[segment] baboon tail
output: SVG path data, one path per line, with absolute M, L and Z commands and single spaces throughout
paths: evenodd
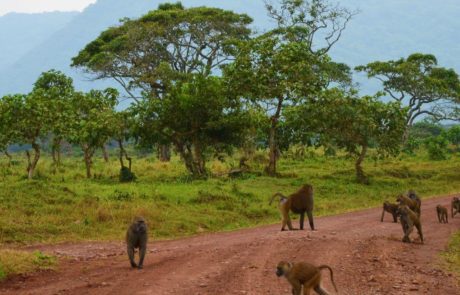
M 278 192 L 274 194 L 271 199 L 269 203 L 270 206 L 275 198 L 276 197 L 278 196 L 280 199 L 281 201 L 281 198 L 286 198 L 284 195 L 279 192 Z
M 331 267 L 327 265 L 321 265 L 318 267 L 320 270 L 324 269 L 328 269 L 330 271 L 331 281 L 334 288 L 337 293 L 338 291 L 336 285 L 333 278 L 333 271 Z

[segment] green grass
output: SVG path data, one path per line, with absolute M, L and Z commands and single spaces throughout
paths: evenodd
M 453 235 L 449 243 L 448 250 L 444 252 L 441 254 L 447 264 L 447 269 L 452 272 L 456 274 L 459 281 L 460 283 L 460 231 L 457 232 L 457 233 Z
M 30 252 L 13 250 L 0 250 L 0 281 L 14 275 L 32 273 L 41 270 L 46 270 L 53 269 L 56 264 L 56 257 L 46 255 L 39 251 L 34 252 Z
M 147 219 L 152 239 L 171 238 L 199 233 L 230 230 L 278 222 L 279 216 L 275 205 L 269 207 L 268 202 L 271 195 L 277 191 L 288 193 L 296 190 L 302 183 L 312 183 L 315 188 L 315 216 L 329 215 L 378 206 L 386 199 L 393 200 L 397 194 L 413 188 L 423 197 L 460 192 L 459 155 L 452 155 L 449 160 L 432 162 L 428 160 L 428 156 L 422 152 L 416 157 L 404 156 L 375 162 L 369 159 L 364 166 L 371 179 L 371 184 L 367 186 L 356 183 L 353 162 L 344 156 L 329 158 L 318 155 L 296 160 L 285 158 L 279 161 L 280 178 L 260 176 L 263 169 L 263 162 L 248 162 L 255 172 L 236 179 L 231 179 L 225 176 L 192 181 L 179 159 L 175 156 L 171 163 L 159 163 L 153 156 L 133 159 L 133 170 L 139 179 L 134 183 L 122 184 L 118 182 L 119 164 L 114 156 L 107 165 L 99 156 L 95 161 L 93 171 L 97 177 L 86 180 L 84 162 L 79 158 L 64 158 L 64 162 L 59 171 L 55 171 L 49 157 L 41 158 L 37 170 L 36 179 L 29 181 L 25 178 L 25 160 L 22 153 L 14 155 L 15 165 L 8 167 L 5 156 L 0 158 L 0 244 L 54 243 L 64 241 L 103 240 L 122 240 L 127 226 L 134 215 L 142 215 Z M 225 164 L 213 160 L 206 165 L 216 176 L 237 165 L 237 159 L 228 158 Z

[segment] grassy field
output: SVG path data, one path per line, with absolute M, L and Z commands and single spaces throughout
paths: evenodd
M 446 251 L 441 254 L 447 264 L 447 268 L 451 271 L 457 274 L 457 278 L 460 284 L 460 231 L 457 232 L 457 233 L 453 235 L 449 244 L 448 250 Z
M 226 176 L 214 177 L 207 180 L 191 180 L 177 156 L 169 163 L 158 162 L 153 156 L 133 160 L 133 170 L 139 178 L 135 183 L 123 184 L 118 182 L 119 164 L 114 156 L 108 164 L 99 157 L 95 160 L 94 179 L 86 179 L 83 161 L 78 158 L 66 158 L 59 171 L 55 171 L 49 157 L 40 160 L 35 181 L 28 181 L 25 177 L 25 161 L 22 154 L 14 154 L 15 164 L 9 168 L 5 157 L 0 158 L 0 244 L 54 243 L 64 241 L 99 240 L 122 240 L 126 228 L 133 216 L 142 215 L 148 220 L 151 236 L 156 239 L 171 238 L 205 232 L 229 230 L 278 222 L 279 218 L 276 207 L 267 205 L 270 197 L 276 191 L 287 193 L 294 191 L 303 183 L 312 183 L 315 188 L 315 216 L 329 215 L 377 206 L 385 199 L 393 200 L 397 194 L 413 188 L 423 197 L 460 192 L 459 155 L 453 155 L 446 161 L 429 161 L 427 155 L 421 152 L 417 157 L 406 156 L 378 161 L 367 160 L 365 169 L 371 178 L 371 185 L 356 184 L 353 162 L 344 156 L 329 158 L 312 153 L 304 159 L 281 159 L 279 163 L 280 178 L 261 177 L 263 162 L 248 162 L 254 172 L 233 180 Z M 225 163 L 213 161 L 207 165 L 214 175 L 222 174 L 237 163 L 236 159 L 228 158 Z

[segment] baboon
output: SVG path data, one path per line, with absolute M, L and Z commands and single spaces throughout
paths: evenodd
M 279 209 L 281 213 L 282 217 L 282 226 L 281 231 L 284 231 L 286 224 L 290 230 L 294 230 L 291 221 L 289 214 L 289 211 L 300 215 L 300 229 L 303 230 L 304 228 L 304 223 L 305 213 L 307 213 L 308 218 L 311 230 L 315 230 L 312 211 L 313 211 L 313 188 L 310 184 L 306 184 L 301 187 L 298 191 L 292 194 L 287 197 L 280 193 L 279 192 L 273 195 L 269 204 L 271 205 L 275 197 L 279 196 Z
M 138 267 L 138 269 L 143 269 L 143 263 L 145 256 L 148 237 L 147 230 L 147 226 L 143 217 L 136 217 L 133 222 L 128 229 L 126 234 L 127 250 L 128 255 L 132 268 Z M 136 248 L 139 248 L 139 264 L 137 265 L 134 260 L 134 253 Z
M 321 272 L 322 269 L 328 269 L 330 272 L 331 280 L 335 290 L 337 293 L 337 288 L 333 279 L 333 272 L 332 268 L 327 265 L 321 265 L 317 267 L 309 263 L 302 262 L 298 263 L 291 263 L 284 261 L 280 261 L 277 266 L 276 273 L 278 277 L 284 276 L 292 286 L 292 295 L 301 295 L 301 291 L 303 286 L 303 295 L 309 295 L 312 289 L 318 294 L 323 295 L 329 295 L 321 286 L 322 275 Z
M 454 197 L 452 200 L 451 205 L 451 209 L 452 219 L 458 213 L 460 213 L 460 199 L 458 197 Z
M 398 216 L 400 216 L 400 219 L 402 227 L 404 234 L 404 236 L 402 240 L 404 242 L 411 243 L 409 236 L 412 233 L 414 225 L 416 227 L 422 244 L 424 243 L 422 229 L 420 220 L 418 215 L 413 211 L 406 205 L 400 205 L 398 208 Z
M 441 205 L 437 205 L 437 208 L 436 206 L 438 221 L 441 223 L 448 223 L 448 209 Z
M 400 205 L 406 205 L 414 212 L 420 217 L 421 211 L 420 206 L 421 208 L 421 202 L 419 198 L 418 197 L 415 199 L 410 198 L 401 194 L 401 195 L 398 196 L 396 200 L 398 201 Z
M 383 222 L 385 211 L 392 214 L 394 223 L 397 223 L 397 212 L 398 206 L 397 204 L 393 204 L 387 201 L 386 200 L 383 204 L 383 209 L 381 217 L 381 222 Z

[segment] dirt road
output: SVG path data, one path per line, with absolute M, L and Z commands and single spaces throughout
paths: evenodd
M 316 219 L 317 231 L 302 231 L 280 232 L 279 224 L 226 233 L 212 234 L 177 240 L 150 243 L 144 270 L 130 270 L 123 243 L 90 243 L 34 247 L 65 258 L 56 272 L 44 272 L 25 277 L 14 278 L 0 285 L 0 294 L 189 294 L 291 294 L 287 281 L 275 277 L 275 266 L 279 260 L 304 261 L 332 266 L 339 294 L 450 294 L 460 294 L 460 287 L 457 280 L 451 275 L 442 271 L 439 266 L 439 252 L 445 249 L 450 235 L 460 228 L 460 219 L 458 215 L 446 225 L 437 223 L 435 207 L 438 203 L 450 206 L 451 196 L 422 201 L 422 221 L 425 239 L 425 245 L 418 244 L 416 230 L 412 236 L 416 243 L 407 244 L 401 243 L 402 233 L 400 224 L 394 224 L 390 215 L 386 215 L 384 223 L 380 222 L 381 208 Z M 334 294 L 328 273 L 324 272 L 324 287 Z

